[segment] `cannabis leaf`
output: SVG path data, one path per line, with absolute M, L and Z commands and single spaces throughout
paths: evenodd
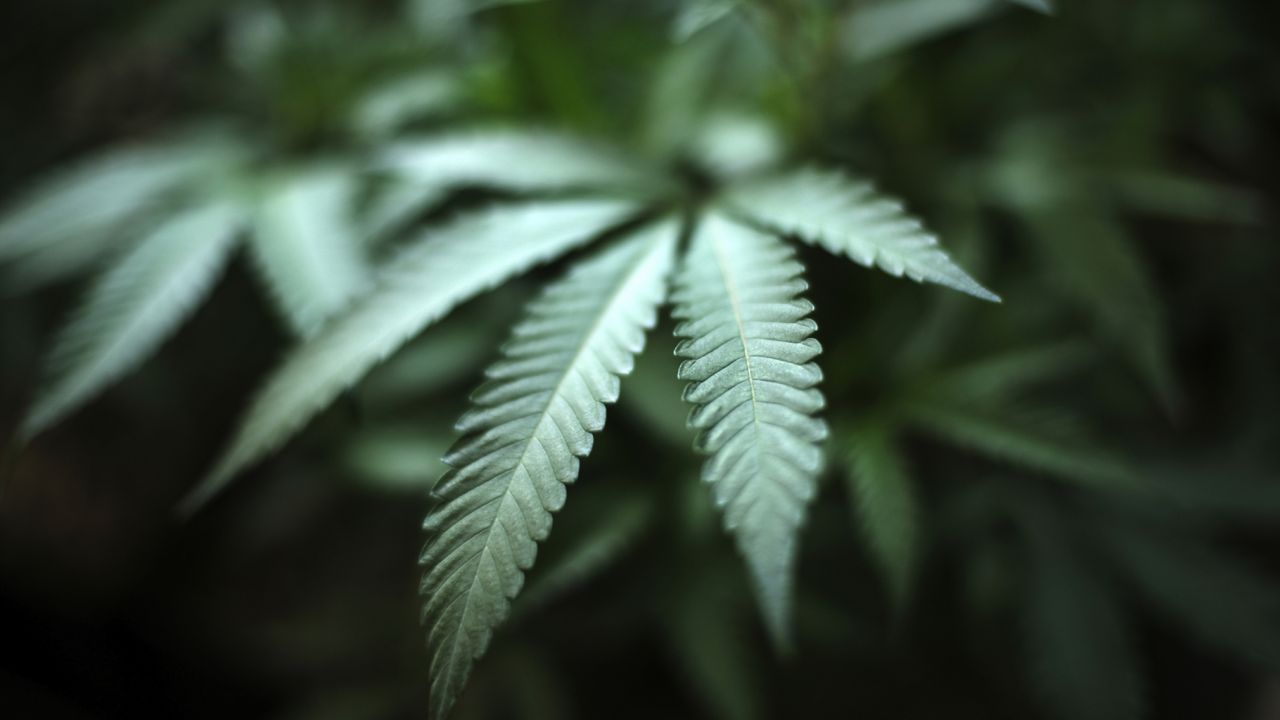
M 920 222 L 905 213 L 901 204 L 878 195 L 870 184 L 853 181 L 836 172 L 807 169 L 744 184 L 728 193 L 727 203 L 741 216 L 775 231 L 794 235 L 807 242 L 821 246 L 833 253 L 842 254 L 867 267 L 877 267 L 893 276 L 906 276 L 916 281 L 937 283 L 985 300 L 999 302 L 1000 298 L 984 288 L 958 267 L 938 245 L 936 237 L 925 232 Z
M 629 188 L 646 183 L 645 175 L 633 161 L 591 143 L 551 132 L 508 129 L 492 129 L 398 142 L 383 152 L 377 166 L 400 179 L 431 188 L 472 185 L 524 192 L 582 189 Z
M 350 212 L 354 205 L 355 177 L 339 169 L 305 171 L 277 181 L 270 186 L 259 210 L 251 246 L 259 266 L 295 333 L 303 337 L 313 335 L 325 321 L 343 309 L 364 290 L 369 281 L 369 271 L 360 249 Z
M 459 187 L 473 186 L 522 193 L 542 193 L 589 190 L 593 192 L 644 189 L 653 181 L 636 162 L 595 144 L 549 131 L 493 128 L 399 141 L 381 151 L 373 166 L 388 176 L 392 183 L 374 202 L 365 234 L 376 239 L 403 227 L 408 219 L 442 199 L 448 192 Z
M 423 239 L 403 251 L 381 274 L 379 286 L 312 339 L 292 352 L 251 404 L 240 429 L 218 465 L 185 502 L 186 509 L 194 509 L 242 469 L 282 443 L 339 394 L 413 336 L 463 302 L 538 263 L 550 259 L 594 237 L 635 210 L 628 202 L 605 200 L 571 200 L 510 205 L 464 216 L 442 229 L 428 231 Z
M 684 339 L 675 352 L 685 359 L 678 376 L 690 382 L 683 397 L 695 406 L 688 423 L 700 431 L 695 447 L 711 456 L 704 466 L 703 479 L 711 485 L 725 522 L 750 566 L 768 626 L 778 646 L 788 646 L 791 585 L 799 531 L 822 459 L 818 444 L 828 434 L 824 422 L 812 416 L 825 404 L 816 386 L 823 374 L 812 361 L 822 348 L 811 336 L 817 326 L 808 316 L 813 306 L 799 295 L 807 287 L 793 250 L 774 238 L 712 213 L 700 222 L 679 278 L 674 314 L 682 321 L 675 333 Z
M 684 42 L 702 30 L 718 22 L 736 11 L 741 0 L 692 0 L 678 9 L 671 28 L 671 35 L 676 42 Z
M 445 716 L 462 689 L 473 663 L 486 649 L 495 626 L 504 619 L 541 542 L 550 531 L 552 516 L 565 502 L 565 485 L 578 477 L 579 459 L 591 451 L 593 434 L 604 427 L 605 405 L 618 399 L 620 376 L 629 372 L 644 343 L 644 331 L 653 326 L 674 255 L 676 225 L 663 223 L 575 267 L 566 278 L 548 288 L 516 328 L 502 360 L 488 370 L 489 381 L 473 395 L 474 407 L 461 418 L 457 427 L 465 435 L 444 458 L 452 468 L 434 489 L 438 502 L 423 523 L 430 537 L 420 559 L 425 568 L 421 590 L 426 599 L 422 613 L 432 652 L 432 703 L 436 718 Z
M 1053 9 L 1048 0 L 878 0 L 874 2 L 860 4 L 847 16 L 844 39 L 847 51 L 854 60 L 868 60 L 894 52 L 973 23 L 1001 7 L 1013 2 L 1049 15 Z
M 847 478 L 850 496 L 867 538 L 874 561 L 887 580 L 891 600 L 899 609 L 904 605 L 909 595 L 915 572 L 919 530 L 917 501 L 914 486 L 901 453 L 889 428 L 882 424 L 865 424 L 850 429 Z
M 142 362 L 198 304 L 222 268 L 235 239 L 241 215 L 232 205 L 216 204 L 183 212 L 162 224 L 101 277 L 89 293 L 74 320 L 61 332 L 50 358 L 50 384 L 30 410 L 21 432 L 28 439 L 53 425 L 104 388 Z
M 80 271 L 116 251 L 129 236 L 132 225 L 163 209 L 166 203 L 235 151 L 214 137 L 201 136 L 120 148 L 94 157 L 48 178 L 15 202 L 0 220 L 0 261 L 12 263 L 4 279 L 8 290 L 29 290 Z
M 1165 619 L 1181 626 L 1184 631 L 1207 647 L 1267 669 L 1280 668 L 1280 631 L 1274 621 L 1280 611 L 1280 588 L 1269 575 L 1239 558 L 1218 550 L 1203 540 L 1174 534 L 1168 529 L 1131 528 L 1111 521 L 1102 536 L 1109 550 L 1145 598 Z
M 1098 487 L 1133 488 L 1140 482 L 1124 463 L 1093 443 L 1075 417 L 1054 409 L 1025 407 L 1014 404 L 1001 404 L 984 407 L 965 407 L 939 402 L 911 404 L 905 408 L 907 419 L 918 427 L 955 445 L 984 454 L 994 459 L 1064 479 Z

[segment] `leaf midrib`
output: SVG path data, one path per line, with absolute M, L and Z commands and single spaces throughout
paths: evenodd
M 460 631 L 455 632 L 450 649 L 450 658 L 457 658 L 460 640 L 465 633 L 466 621 L 472 608 L 471 601 L 479 581 L 480 569 L 486 555 L 492 554 L 490 547 L 494 530 L 501 522 L 501 511 L 513 497 L 510 488 L 516 472 L 526 464 L 526 458 L 535 441 L 542 445 L 537 433 L 549 418 L 554 422 L 549 412 L 552 405 L 561 394 L 568 378 L 577 371 L 578 362 L 591 345 L 591 341 L 601 329 L 605 318 L 609 316 L 618 301 L 640 275 L 640 271 L 650 259 L 651 248 L 646 248 L 636 266 L 631 269 L 625 280 L 616 287 L 580 341 L 578 349 L 573 355 L 573 361 L 567 365 L 553 391 L 548 395 L 547 400 L 518 460 L 510 469 L 503 472 L 507 479 L 502 495 L 496 499 L 499 505 L 495 515 L 495 522 L 476 534 L 486 534 L 485 543 L 476 554 L 475 569 L 470 587 L 464 594 L 466 604 L 459 622 Z M 517 502 L 516 507 L 523 515 L 524 511 Z M 541 503 L 541 494 L 535 489 Z M 533 483 L 532 474 L 526 472 Z M 514 559 L 514 547 L 512 553 Z
M 752 426 L 757 438 L 763 437 L 760 426 L 759 407 L 752 363 L 752 355 L 745 332 L 745 325 L 740 308 L 737 286 L 728 270 L 728 259 L 721 250 L 718 239 L 713 235 L 710 239 L 711 248 L 717 263 L 717 268 L 724 282 L 730 306 L 743 350 L 752 411 Z M 763 466 L 760 443 L 758 441 L 752 445 L 757 454 L 758 466 Z

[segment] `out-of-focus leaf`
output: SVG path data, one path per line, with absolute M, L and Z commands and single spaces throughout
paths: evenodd
M 635 417 L 645 429 L 652 432 L 673 447 L 687 449 L 694 435 L 687 425 L 689 408 L 681 399 L 683 385 L 677 378 L 678 361 L 673 357 L 675 344 L 670 337 L 656 332 L 649 349 L 637 358 L 636 367 L 632 374 L 623 380 L 624 391 L 619 404 L 620 410 Z
M 1029 410 L 1012 405 L 998 405 L 990 407 L 957 405 L 940 400 L 911 402 L 902 408 L 908 421 L 947 442 L 1003 462 L 1097 488 L 1123 489 L 1136 487 L 1141 483 L 1124 463 L 1090 441 L 1076 421 L 1064 413 L 1048 409 Z
M 853 509 L 870 546 L 872 558 L 885 577 L 891 600 L 899 610 L 908 602 L 916 571 L 920 530 L 918 521 L 919 511 L 913 481 L 907 471 L 905 460 L 898 449 L 890 430 L 882 425 L 862 424 L 851 429 L 848 435 L 848 450 L 846 464 L 846 478 Z
M 666 157 L 688 149 L 690 128 L 696 127 L 721 89 L 717 84 L 723 77 L 729 42 L 722 33 L 706 32 L 670 48 L 664 57 L 655 63 L 646 101 L 642 134 L 646 151 L 657 157 Z
M 774 165 L 781 159 L 783 152 L 783 141 L 776 130 L 761 117 L 738 112 L 723 111 L 710 115 L 695 134 L 692 153 L 699 163 L 721 177 L 732 177 L 766 169 Z
M 1068 341 L 1062 343 L 1016 350 L 988 357 L 943 372 L 925 381 L 923 392 L 932 397 L 945 398 L 956 403 L 989 405 L 994 402 L 1016 399 L 1016 395 L 1029 387 L 1058 379 L 1081 366 L 1092 354 L 1090 348 L 1084 343 Z
M 448 136 L 401 142 L 392 146 L 382 154 L 379 164 L 381 168 L 405 180 L 434 187 L 475 185 L 522 192 L 555 191 L 574 189 L 633 189 L 648 187 L 650 180 L 631 163 L 608 150 L 587 142 L 548 132 L 507 129 L 471 132 Z
M 356 132 L 368 138 L 384 138 L 414 121 L 448 111 L 461 101 L 461 87 L 455 75 L 442 71 L 423 71 L 393 79 L 376 87 L 358 102 L 352 120 Z
M 344 464 L 355 480 L 369 487 L 392 492 L 425 492 L 433 486 L 443 470 L 442 458 L 448 449 L 451 439 L 449 432 L 425 428 L 419 423 L 405 423 L 387 427 L 374 427 L 356 433 L 347 442 L 343 452 Z
M 277 54 L 289 35 L 287 24 L 278 9 L 267 3 L 258 2 L 238 9 L 232 16 L 227 36 L 227 50 L 231 62 L 247 73 L 256 74 L 266 72 L 271 59 Z
M 258 265 L 283 314 L 297 335 L 309 338 L 329 319 L 344 309 L 371 284 L 371 272 L 363 256 L 363 246 L 352 220 L 356 178 L 343 168 L 301 171 L 269 184 L 257 215 L 251 247 Z
M 1280 667 L 1280 585 L 1270 578 L 1234 558 L 1188 538 L 1175 536 L 1172 531 L 1157 532 L 1113 523 L 1105 537 L 1109 550 L 1125 568 L 1147 600 L 1171 622 L 1209 647 L 1270 670 Z
M 1167 410 L 1176 410 L 1181 404 L 1179 391 L 1170 360 L 1163 308 L 1141 259 L 1128 236 L 1101 208 L 1088 206 L 1066 206 L 1052 212 L 1032 214 L 1029 219 L 1048 267 L 1046 274 L 1091 317 L 1105 337 L 1122 349 Z
M 1022 614 L 1031 679 L 1046 704 L 1061 720 L 1135 720 L 1142 716 L 1141 667 L 1124 610 L 1106 578 L 1069 544 L 1058 521 L 1046 507 L 1033 512 L 1023 506 L 1021 517 L 1029 548 Z
M 146 359 L 199 304 L 220 272 L 235 241 L 242 216 L 240 209 L 224 203 L 183 212 L 163 223 L 96 283 L 75 317 L 61 333 L 49 360 L 50 382 L 27 415 L 22 432 L 28 438 L 44 431 Z
M 361 385 L 360 396 L 363 402 L 384 409 L 394 409 L 412 406 L 453 383 L 471 377 L 493 357 L 507 328 L 498 321 L 506 319 L 496 306 L 508 298 L 478 298 L 477 307 L 468 306 L 436 328 L 409 344 L 371 372 Z
M 235 151 L 213 136 L 198 136 L 183 140 L 130 147 L 109 152 L 56 173 L 11 204 L 0 219 L 0 261 L 10 261 L 4 284 L 7 290 L 30 289 L 84 270 L 118 249 L 138 226 L 137 221 L 170 210 L 176 195 Z
M 1186 175 L 1148 170 L 1102 173 L 1099 181 L 1110 186 L 1121 202 L 1135 210 L 1181 220 L 1211 222 L 1228 222 L 1243 225 L 1256 225 L 1264 221 L 1262 198 L 1245 189 Z
M 549 563 L 544 559 L 513 606 L 513 623 L 536 612 L 585 584 L 606 570 L 635 545 L 653 522 L 655 511 L 652 496 L 615 490 L 607 493 L 598 492 L 599 497 L 592 507 L 592 518 L 585 528 L 580 528 L 570 547 Z
M 861 4 L 845 19 L 844 48 L 854 60 L 867 60 L 894 52 L 976 22 L 1003 4 L 1006 0 L 878 0 Z
M 516 5 L 537 2 L 541 0 L 406 0 L 408 16 L 416 28 L 428 37 L 440 42 L 456 41 L 456 36 L 466 30 L 469 17 L 476 13 L 509 5 Z
M 359 218 L 360 234 L 366 245 L 374 248 L 408 227 L 415 217 L 435 206 L 448 196 L 447 188 L 434 184 L 423 184 L 394 180 L 377 191 Z
M 1053 14 L 1054 10 L 1053 3 L 1049 0 L 1009 0 L 1009 1 L 1046 14 Z
M 751 641 L 750 609 L 733 590 L 735 586 L 725 564 L 714 564 L 688 576 L 687 581 L 662 615 L 667 639 L 675 659 L 687 682 L 711 717 L 733 720 L 751 720 L 767 716 L 761 664 Z
M 282 444 L 341 393 L 403 344 L 463 302 L 538 263 L 546 261 L 592 239 L 633 213 L 635 207 L 625 202 L 597 200 L 571 200 L 513 205 L 465 216 L 445 227 L 428 232 L 423 240 L 408 248 L 382 271 L 378 287 L 289 356 L 256 397 L 222 459 L 183 504 L 188 512 L 201 505 L 241 470 Z
M 700 31 L 720 21 L 735 11 L 742 0 L 690 0 L 679 7 L 672 26 L 672 36 L 678 42 L 684 42 Z

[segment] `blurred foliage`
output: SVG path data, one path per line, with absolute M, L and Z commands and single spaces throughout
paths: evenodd
M 459 704 L 455 717 L 828 717 L 1269 718 L 1276 712 L 1280 635 L 1277 329 L 1274 148 L 1280 66 L 1262 3 L 1183 0 L 1063 0 L 1054 4 L 947 0 L 625 2 L 289 1 L 272 3 L 24 1 L 4 3 L 0 183 L 12 223 L 0 283 L 0 426 L 18 433 L 48 344 L 82 290 L 75 276 L 95 275 L 134 241 L 199 208 L 231 202 L 246 247 L 180 332 L 136 372 L 0 465 L 0 602 L 7 620 L 0 658 L 2 701 L 23 716 L 420 717 L 427 706 L 427 654 L 416 626 L 418 521 L 467 396 L 536 287 L 562 273 L 554 265 L 465 304 L 356 385 L 276 459 L 190 521 L 175 523 L 171 510 L 215 457 L 246 396 L 289 347 L 321 326 L 329 311 L 291 302 L 288 281 L 325 236 L 361 252 L 341 268 L 349 290 L 321 282 L 336 311 L 363 288 L 360 265 L 395 257 L 409 230 L 509 194 L 405 186 L 372 166 L 408 135 L 515 123 L 573 133 L 689 176 L 691 185 L 784 162 L 823 163 L 870 177 L 910 202 L 965 266 L 1006 300 L 999 307 L 882 277 L 805 247 L 832 434 L 798 565 L 795 654 L 775 656 L 753 606 L 749 581 L 695 472 L 668 323 L 658 325 L 512 612 Z M 294 238 L 303 255 L 278 255 Z

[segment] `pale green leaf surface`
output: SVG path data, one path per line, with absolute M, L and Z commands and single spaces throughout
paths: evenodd
M 242 214 L 233 206 L 216 204 L 184 212 L 162 224 L 97 281 L 72 322 L 60 334 L 49 361 L 50 383 L 31 409 L 23 425 L 23 434 L 30 438 L 54 424 L 145 360 L 194 309 L 220 272 L 235 241 Z
M 763 118 L 747 113 L 731 111 L 721 111 L 710 114 L 693 133 L 693 142 L 688 152 L 704 167 L 721 177 L 730 177 L 760 171 L 776 164 L 783 154 L 783 141 L 778 131 Z
M 683 42 L 702 30 L 720 21 L 735 11 L 741 0 L 691 0 L 682 4 L 678 10 L 672 26 L 672 34 L 674 41 Z
M 845 21 L 844 48 L 851 58 L 858 61 L 869 60 L 902 50 L 976 23 L 1002 7 L 1014 3 L 1049 15 L 1054 11 L 1048 0 L 876 0 L 858 5 Z
M 431 692 L 434 717 L 444 718 L 465 684 L 473 663 L 485 652 L 495 627 L 508 615 L 511 600 L 518 593 L 537 553 L 537 545 L 550 531 L 553 515 L 565 502 L 566 486 L 577 478 L 580 458 L 590 453 L 594 434 L 605 426 L 605 405 L 618 399 L 621 375 L 628 373 L 663 300 L 677 236 L 675 223 L 663 222 L 576 266 L 567 277 L 549 287 L 517 325 L 500 361 L 487 371 L 489 380 L 473 394 L 473 406 L 457 423 L 463 437 L 444 458 L 451 468 L 433 490 L 438 502 L 423 522 L 429 538 L 421 555 L 423 610 L 431 659 Z
M 351 218 L 356 189 L 355 177 L 338 169 L 302 171 L 277 182 L 269 188 L 258 212 L 251 247 L 257 264 L 282 312 L 296 335 L 310 337 L 329 319 L 345 308 L 353 299 L 367 289 L 371 281 L 371 271 L 362 252 L 362 242 Z
M 448 189 L 440 185 L 416 183 L 397 179 L 375 195 L 359 218 L 360 235 L 367 246 L 376 247 L 384 240 L 391 238 L 411 224 L 414 218 L 438 203 L 448 195 Z
M 10 262 L 3 281 L 6 291 L 29 291 L 85 270 L 103 260 L 132 239 L 138 222 L 170 210 L 176 192 L 187 187 L 201 174 L 233 154 L 213 137 L 200 137 L 192 141 L 131 147 L 110 151 L 54 174 L 9 206 L 0 220 L 0 262 Z
M 433 423 L 424 423 L 420 418 L 413 421 L 368 428 L 352 434 L 343 451 L 344 473 L 366 488 L 383 492 L 408 494 L 429 490 L 439 477 L 440 458 L 448 448 L 451 439 L 447 422 L 440 422 L 438 431 Z
M 791 595 L 799 532 L 804 520 L 806 506 L 815 493 L 815 477 L 823 462 L 819 443 L 828 435 L 825 424 L 814 416 L 825 404 L 816 386 L 823 375 L 813 360 L 822 348 L 811 336 L 817 326 L 808 316 L 813 306 L 799 295 L 807 287 L 794 251 L 777 239 L 713 214 L 701 221 L 683 263 L 675 296 L 676 335 L 686 339 L 677 346 L 676 355 L 686 359 L 679 368 L 679 378 L 689 382 L 683 398 L 695 406 L 688 423 L 699 432 L 695 448 L 709 455 L 702 472 L 749 567 L 770 633 L 781 648 L 789 644 Z
M 635 208 L 626 202 L 594 200 L 543 202 L 504 206 L 462 217 L 444 227 L 426 232 L 423 239 L 407 248 L 381 272 L 378 285 L 309 341 L 294 350 L 257 395 L 222 460 L 184 504 L 189 511 L 207 499 L 238 472 L 279 446 L 340 394 L 415 335 L 465 301 L 523 271 L 590 240 L 631 214 Z
M 395 78 L 376 87 L 357 104 L 352 122 L 357 132 L 369 138 L 385 138 L 410 122 L 451 109 L 460 101 L 462 94 L 461 84 L 455 75 L 441 71 L 423 71 Z
M 836 254 L 842 254 L 867 267 L 876 267 L 895 277 L 905 276 L 916 281 L 936 283 L 990 301 L 998 302 L 1000 298 L 984 288 L 957 266 L 940 247 L 936 237 L 925 231 L 919 221 L 905 213 L 901 204 L 880 195 L 869 184 L 857 182 L 837 172 L 803 169 L 744 184 L 730 191 L 726 200 L 738 215 L 776 231 L 791 234 Z
M 859 4 L 846 20 L 844 42 L 847 51 L 854 60 L 867 60 L 897 51 L 971 24 L 981 19 L 1002 4 L 1004 0 L 879 0 L 875 2 Z
M 111 151 L 54 174 L 8 208 L 0 222 L 0 260 L 6 260 L 62 242 L 73 240 L 87 234 L 104 239 L 113 228 L 162 199 L 161 195 L 194 172 L 202 159 L 200 155 L 161 145 L 135 147 Z
M 850 431 L 846 478 L 854 510 L 869 544 L 873 560 L 885 578 L 894 604 L 900 609 L 908 599 L 917 564 L 919 525 L 918 520 L 919 510 L 912 479 L 907 471 L 906 464 L 889 430 L 879 424 L 855 427 Z
M 405 180 L 436 187 L 476 185 L 523 192 L 550 191 L 591 188 L 633 189 L 645 184 L 646 179 L 635 170 L 635 164 L 589 142 L 546 131 L 495 129 L 404 141 L 392 146 L 382 154 L 379 167 Z

